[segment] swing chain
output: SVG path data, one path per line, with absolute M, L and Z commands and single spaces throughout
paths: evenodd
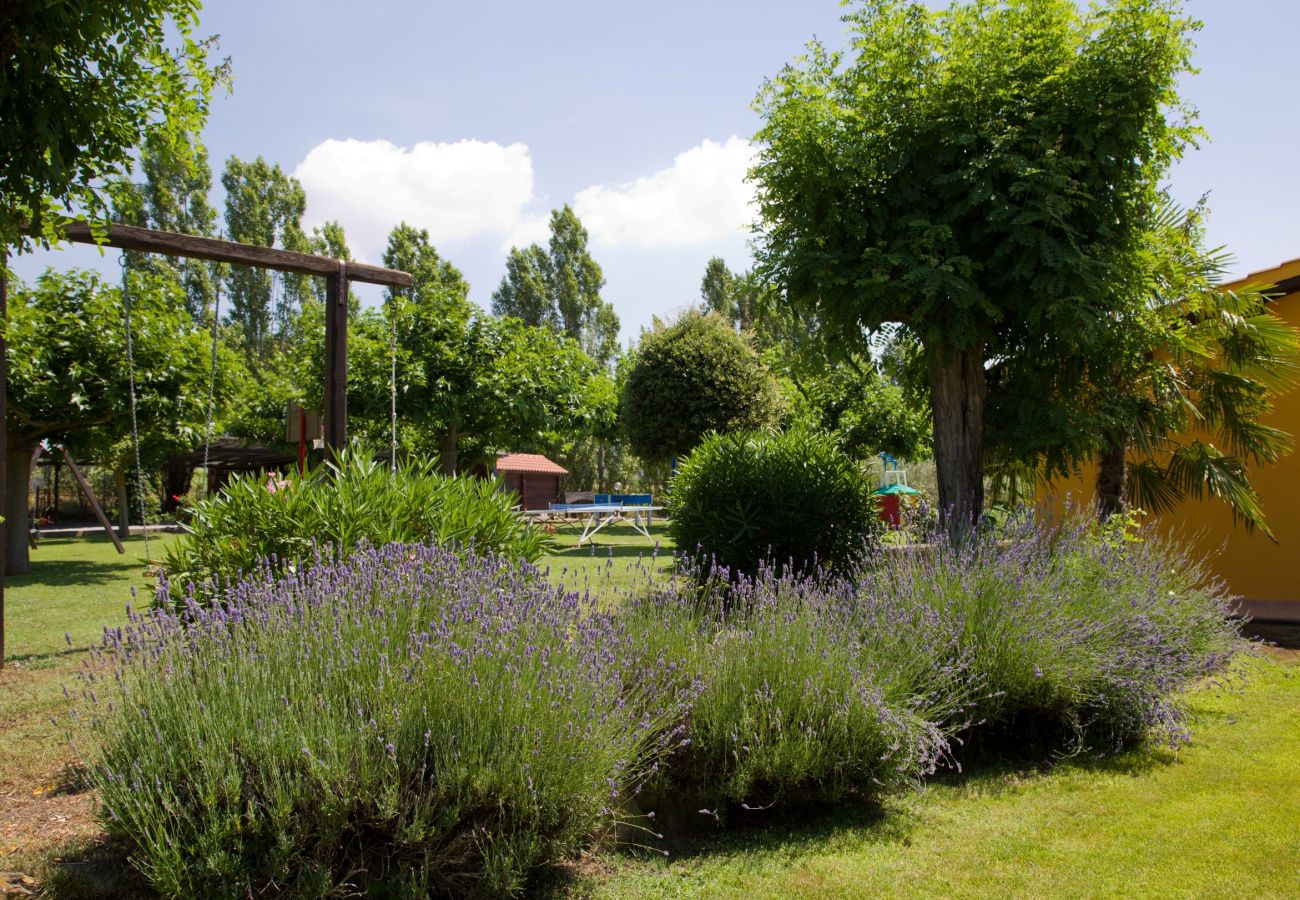
M 390 471 L 396 472 L 397 468 L 398 437 L 397 426 L 397 326 L 398 310 L 397 306 L 398 294 L 394 289 L 390 294 L 389 312 L 390 324 L 390 432 L 391 448 Z
M 217 374 L 221 291 L 221 273 L 218 267 L 216 274 L 214 303 L 212 317 L 211 366 L 205 420 L 205 433 L 203 459 L 204 478 L 207 479 L 209 472 L 210 447 L 212 439 L 215 383 Z
M 137 406 L 137 395 L 131 314 L 131 292 L 129 288 L 129 275 L 127 254 L 123 253 L 118 260 L 122 269 L 122 295 L 124 314 L 124 328 L 127 363 L 133 449 L 136 472 L 137 494 L 143 536 L 145 559 L 150 561 L 149 539 L 146 512 L 144 476 L 142 468 Z

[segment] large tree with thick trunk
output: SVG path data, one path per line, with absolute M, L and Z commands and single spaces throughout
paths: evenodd
M 929 373 L 941 505 L 956 523 L 974 521 L 982 511 L 987 368 L 1015 354 L 1035 354 L 1043 334 L 1058 336 L 1053 353 L 1107 339 L 1111 310 L 1130 296 L 1114 289 L 1115 276 L 1131 259 L 1158 203 L 1159 182 L 1196 132 L 1177 95 L 1178 78 L 1189 70 L 1193 22 L 1182 15 L 1176 0 L 1112 0 L 1083 11 L 1072 0 L 975 0 L 932 13 L 920 2 L 868 0 L 846 15 L 851 35 L 847 50 L 836 53 L 813 41 L 806 56 L 766 83 L 756 103 L 764 118 L 753 175 L 760 209 L 759 270 L 794 305 L 816 313 L 825 336 L 841 346 L 858 350 L 886 323 L 900 323 L 921 343 Z

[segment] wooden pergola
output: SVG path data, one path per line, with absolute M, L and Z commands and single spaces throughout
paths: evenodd
M 68 224 L 63 235 L 69 241 L 128 251 L 152 253 L 275 270 L 288 273 L 323 277 L 326 281 L 324 395 L 324 433 L 326 448 L 342 449 L 347 441 L 347 323 L 349 286 L 352 281 L 398 288 L 412 286 L 412 276 L 406 272 L 321 256 L 123 225 L 111 225 L 95 232 L 84 222 Z M 0 423 L 5 422 L 7 411 L 7 343 L 0 329 Z M 0 428 L 0 512 L 5 508 L 7 434 Z M 7 286 L 4 271 L 4 255 L 0 251 L 0 323 L 7 322 Z M 4 662 L 4 572 L 0 568 L 0 667 Z M 4 546 L 6 525 L 0 525 L 0 547 Z

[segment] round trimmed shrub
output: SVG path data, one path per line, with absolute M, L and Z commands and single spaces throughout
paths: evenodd
M 816 565 L 840 571 L 850 564 L 876 529 L 878 518 L 868 482 L 858 465 L 839 450 L 829 435 L 801 428 L 787 430 L 709 435 L 681 465 L 670 489 L 671 531 L 678 548 L 739 573 L 754 574 L 764 561 L 801 571 Z
M 635 455 L 659 463 L 689 453 L 708 433 L 758 428 L 775 422 L 781 406 L 774 379 L 750 344 L 723 317 L 689 312 L 674 324 L 643 336 L 620 397 L 620 420 Z

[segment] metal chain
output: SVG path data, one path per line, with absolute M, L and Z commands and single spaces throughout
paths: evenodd
M 146 562 L 150 560 L 148 529 L 146 514 L 144 477 L 141 459 L 137 406 L 137 396 L 131 320 L 131 293 L 129 289 L 128 264 L 125 252 L 120 258 L 120 264 L 122 268 L 122 295 L 124 311 L 125 344 L 127 363 L 133 447 L 136 471 L 137 491 Z
M 391 449 L 390 470 L 396 473 L 397 465 L 398 435 L 397 428 L 397 293 L 395 289 L 390 293 L 389 316 L 391 321 L 390 348 L 390 423 Z
M 219 318 L 221 294 L 220 277 L 220 271 L 218 267 L 215 288 L 215 295 L 212 319 L 211 364 L 205 420 L 205 434 L 203 458 L 203 467 L 205 482 L 209 473 L 209 462 L 210 448 L 212 437 L 215 383 L 217 372 L 219 332 Z M 205 483 L 205 494 L 208 487 Z

